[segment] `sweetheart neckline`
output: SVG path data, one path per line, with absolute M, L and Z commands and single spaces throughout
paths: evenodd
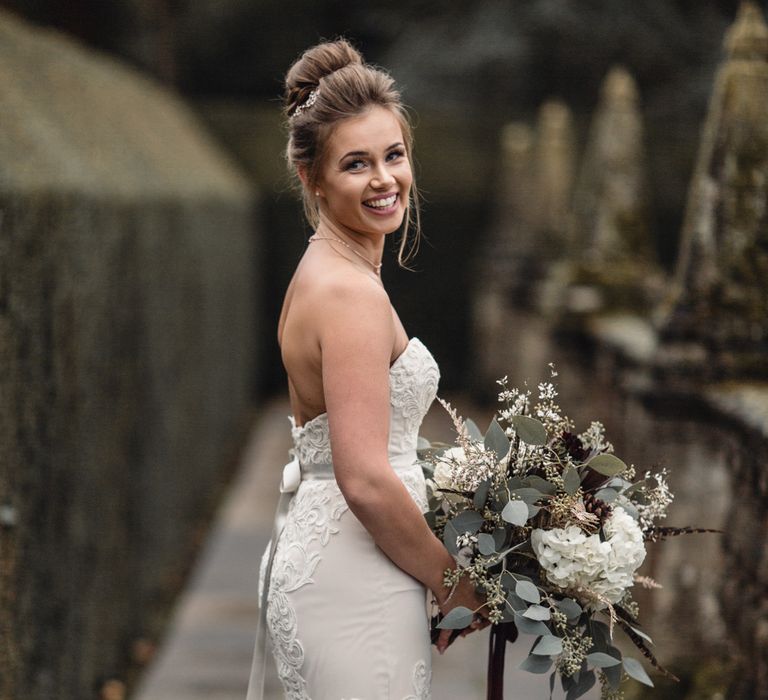
M 288 415 L 290 420 L 291 420 L 294 430 L 302 431 L 306 429 L 309 424 L 327 415 L 327 411 L 325 411 L 308 420 L 302 426 L 297 426 L 295 422 L 295 418 L 293 414 Z M 389 370 L 390 374 L 395 367 L 408 352 L 414 340 L 421 342 L 416 336 L 412 336 L 408 341 L 406 347 L 398 356 L 390 366 Z

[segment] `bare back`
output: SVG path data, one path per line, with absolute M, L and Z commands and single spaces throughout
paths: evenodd
M 323 287 L 343 275 L 345 280 L 362 286 L 381 285 L 378 280 L 331 252 L 309 248 L 302 257 L 286 291 L 278 325 L 277 336 L 281 351 L 282 360 L 288 376 L 288 385 L 291 408 L 296 424 L 300 426 L 326 411 L 322 377 L 322 354 L 319 338 L 328 314 L 321 300 Z M 408 336 L 394 308 L 390 305 L 392 316 L 392 347 L 390 353 L 390 366 L 408 345 Z

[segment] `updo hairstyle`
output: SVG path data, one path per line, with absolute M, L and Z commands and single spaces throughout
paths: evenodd
M 307 187 L 301 190 L 305 216 L 314 229 L 319 225 L 319 205 L 313 196 L 330 136 L 335 127 L 341 120 L 361 115 L 373 106 L 378 105 L 390 110 L 397 118 L 401 127 L 407 156 L 413 168 L 412 149 L 413 140 L 411 123 L 391 76 L 381 69 L 365 63 L 360 53 L 345 39 L 321 43 L 307 50 L 292 64 L 285 78 L 284 112 L 289 132 L 286 155 L 290 167 L 295 174 L 299 166 L 304 166 L 308 179 Z M 420 230 L 418 195 L 414 182 L 405 212 L 403 234 L 398 253 L 398 263 L 404 268 L 407 261 L 418 249 Z M 415 237 L 406 256 L 404 252 L 408 231 L 413 223 Z

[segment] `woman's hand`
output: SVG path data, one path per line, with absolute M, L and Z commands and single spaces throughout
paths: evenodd
M 461 576 L 457 585 L 452 593 L 444 593 L 443 600 L 438 599 L 439 608 L 442 615 L 447 615 L 452 609 L 462 606 L 475 612 L 475 618 L 472 623 L 461 632 L 459 636 L 465 637 L 475 631 L 483 629 L 491 623 L 486 618 L 487 612 L 484 599 L 475 592 L 475 586 L 470 580 L 468 576 Z M 452 642 L 451 635 L 456 630 L 446 629 L 441 629 L 435 646 L 441 655 Z

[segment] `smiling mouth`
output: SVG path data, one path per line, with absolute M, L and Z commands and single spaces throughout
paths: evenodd
M 387 196 L 379 197 L 363 202 L 363 205 L 371 209 L 381 211 L 385 211 L 393 208 L 400 196 L 396 193 Z

